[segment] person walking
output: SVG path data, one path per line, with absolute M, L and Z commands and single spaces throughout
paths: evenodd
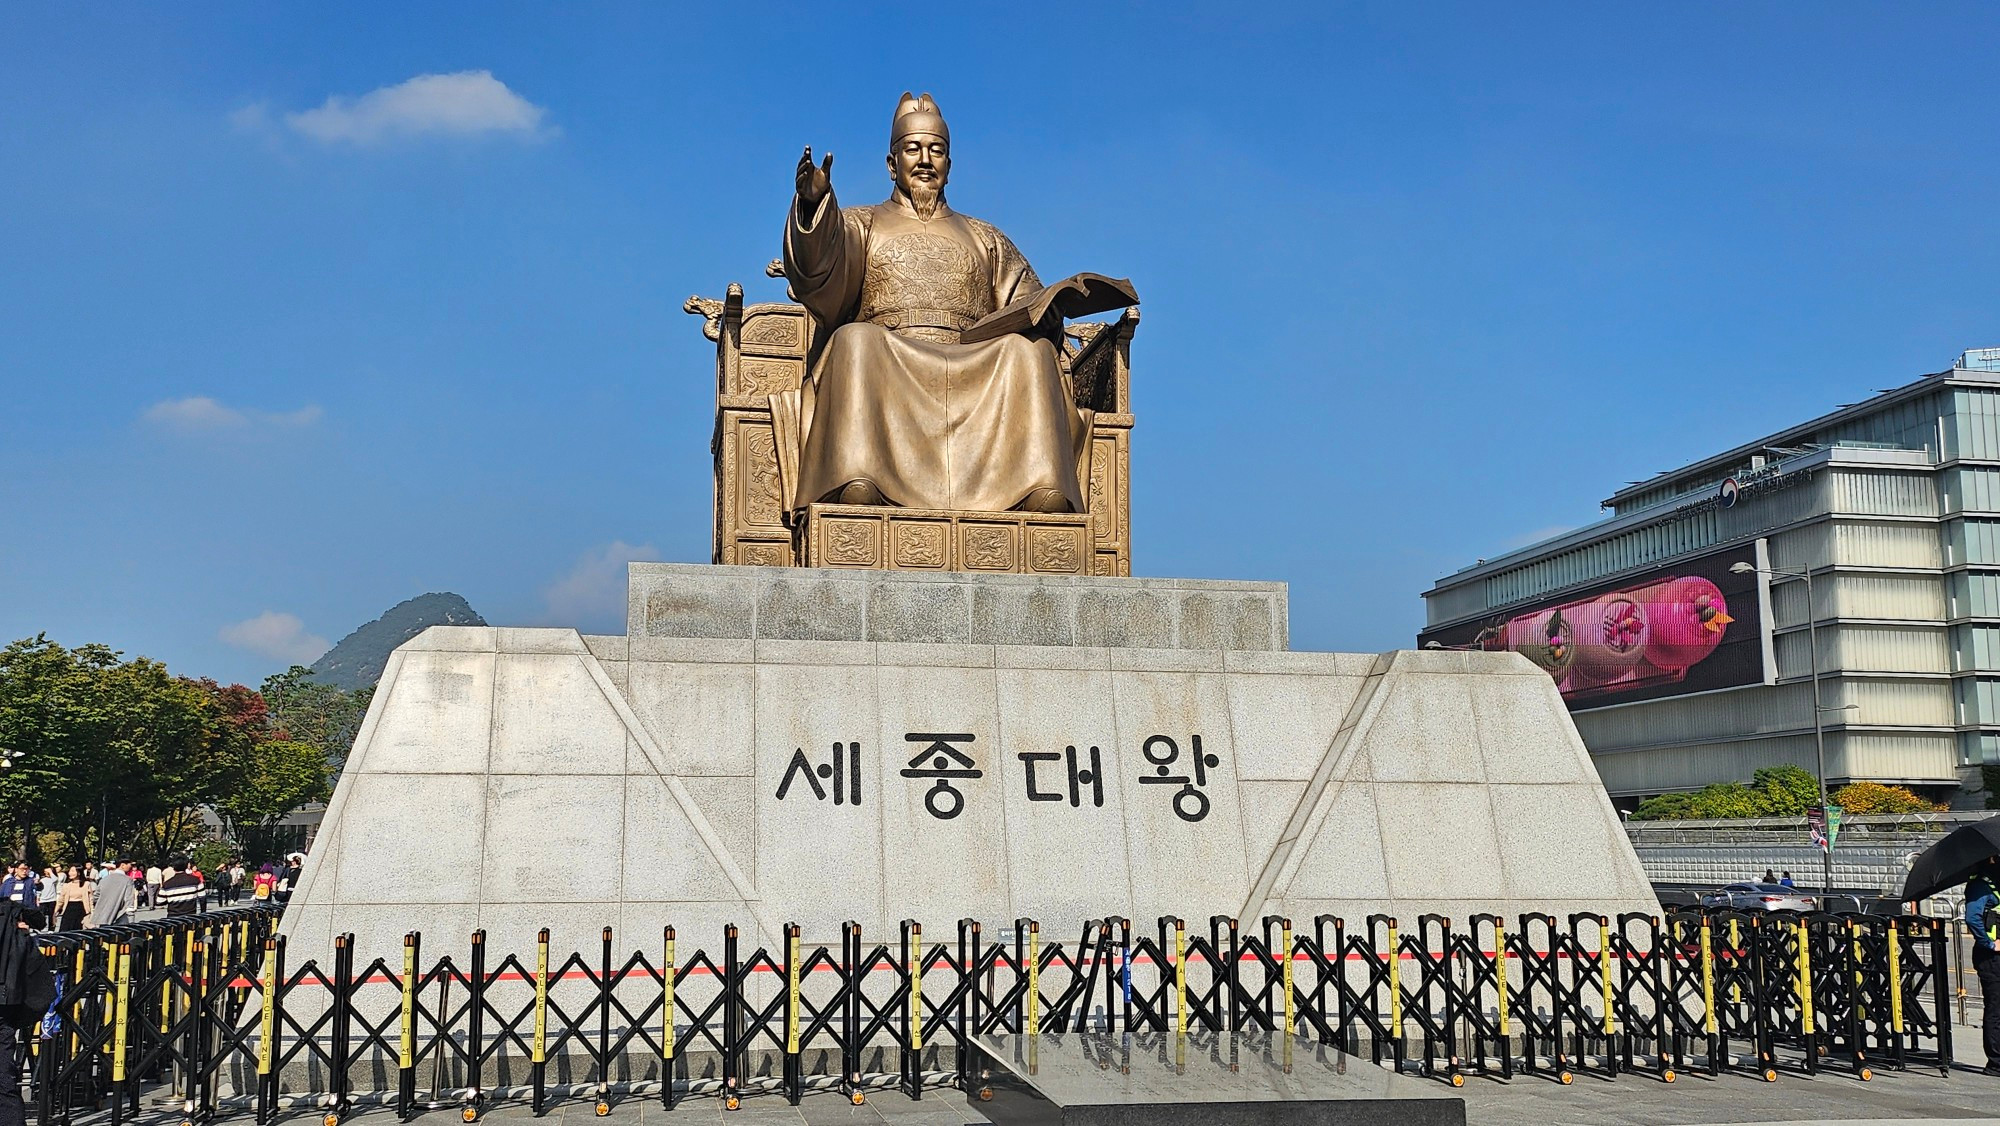
M 11 902 L 20 908 L 23 917 L 31 917 L 37 907 L 37 891 L 32 867 L 23 859 L 13 865 L 4 879 L 0 879 L 0 900 Z
M 58 891 L 56 906 L 61 931 L 75 931 L 84 929 L 94 905 L 94 887 L 85 876 L 85 870 L 78 866 L 71 866 Z
M 164 905 L 168 918 L 191 916 L 199 911 L 203 880 L 192 869 L 188 858 L 178 856 L 170 859 L 158 892 L 159 902 Z
M 253 901 L 257 906 L 270 905 L 277 880 L 273 865 L 267 862 L 261 866 L 253 881 Z
M 1983 1044 L 1986 1060 L 1983 1073 L 2000 1077 L 2000 857 L 1988 860 L 1968 882 L 1965 891 L 1964 921 L 1973 938 L 1973 966 L 1981 987 Z
M 92 911 L 92 927 L 109 926 L 131 921 L 136 911 L 137 897 L 133 875 L 134 865 L 130 859 L 121 858 L 115 867 L 100 878 Z M 144 879 L 141 871 L 139 878 Z
M 158 891 L 163 879 L 162 869 L 157 865 L 152 865 L 145 870 L 144 877 L 145 882 L 138 902 L 141 908 L 158 906 Z
M 1767 868 L 1760 881 L 1767 884 L 1772 884 L 1777 882 L 1777 877 L 1772 868 Z
M 280 875 L 275 897 L 275 902 L 280 906 L 287 905 L 300 879 L 302 873 L 303 853 L 288 854 L 286 867 Z
M 1787 870 L 1782 872 L 1779 881 L 1780 885 L 1787 888 L 1793 888 L 1796 886 L 1793 878 L 1790 872 Z
M 53 865 L 44 868 L 38 880 L 38 907 L 41 918 L 39 925 L 44 930 L 55 930 L 57 923 L 55 903 L 60 890 L 61 876 Z

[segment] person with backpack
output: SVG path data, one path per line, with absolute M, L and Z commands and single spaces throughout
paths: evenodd
M 1986 1060 L 1984 1074 L 2000 1076 L 2000 856 L 1988 860 L 1966 884 L 1964 920 L 1973 938 L 1973 965 L 1986 1003 L 1982 1005 L 1982 1034 Z
M 268 862 L 262 865 L 252 882 L 252 901 L 259 906 L 269 906 L 272 902 L 273 894 L 278 881 L 273 865 Z

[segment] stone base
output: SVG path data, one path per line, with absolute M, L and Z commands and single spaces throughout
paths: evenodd
M 1357 926 L 1370 915 L 1658 911 L 1657 903 L 1552 681 L 1518 654 L 1403 652 L 1375 655 L 1064 645 L 929 644 L 702 635 L 583 637 L 568 629 L 433 627 L 392 654 L 283 924 L 294 964 L 328 956 L 334 933 L 355 932 L 360 964 L 399 952 L 405 931 L 423 931 L 425 951 L 459 951 L 475 927 L 487 931 L 492 958 L 532 952 L 538 928 L 553 927 L 554 957 L 598 950 L 600 926 L 616 927 L 618 949 L 654 949 L 666 924 L 678 927 L 683 951 L 717 948 L 724 923 L 743 926 L 743 950 L 778 943 L 784 922 L 801 923 L 808 943 L 834 942 L 849 918 L 880 942 L 909 917 L 947 934 L 959 918 L 981 918 L 994 932 L 1026 916 L 1067 937 L 1086 919 L 1338 914 Z M 866 582 L 816 571 L 822 587 L 853 586 L 860 594 L 950 584 L 873 571 Z M 779 596 L 774 590 L 743 601 L 753 628 Z M 1062 582 L 1000 575 L 1007 585 Z
M 633 638 L 721 638 L 764 641 L 826 641 L 1068 645 L 1161 649 L 1280 650 L 1287 648 L 1287 589 L 1284 583 L 848 569 L 633 563 L 628 570 L 628 634 Z
M 1003 574 L 1062 575 L 1116 574 L 1117 558 L 1114 551 L 1093 556 L 1091 518 L 1083 514 L 992 513 L 828 504 L 809 505 L 802 534 L 805 567 Z

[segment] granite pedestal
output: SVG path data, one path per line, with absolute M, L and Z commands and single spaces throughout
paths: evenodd
M 587 637 L 566 629 L 433 627 L 392 655 L 285 919 L 293 963 L 327 954 L 333 934 L 355 932 L 359 961 L 396 953 L 407 930 L 424 931 L 426 952 L 457 952 L 478 927 L 494 956 L 532 950 L 536 930 L 551 926 L 555 957 L 598 948 L 600 927 L 615 927 L 621 949 L 657 949 L 663 925 L 677 926 L 683 950 L 718 947 L 724 923 L 742 925 L 744 949 L 778 942 L 783 923 L 800 922 L 807 942 L 838 943 L 841 922 L 856 919 L 872 943 L 912 917 L 940 936 L 968 916 L 996 931 L 1023 916 L 1066 938 L 1086 919 L 1340 914 L 1356 925 L 1366 916 L 1659 909 L 1551 680 L 1518 655 L 1456 652 L 1310 653 L 1285 650 L 1283 585 L 633 564 L 630 633 Z

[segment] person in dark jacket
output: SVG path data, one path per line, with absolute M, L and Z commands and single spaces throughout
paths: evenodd
M 159 902 L 164 905 L 166 915 L 171 918 L 196 914 L 199 909 L 203 886 L 202 880 L 192 872 L 189 858 L 177 855 L 168 861 L 168 874 L 164 876 L 157 893 Z
M 26 1037 L 55 1000 L 54 977 L 51 963 L 41 954 L 31 928 L 34 908 L 24 909 L 13 900 L 0 900 L 0 1126 L 25 1126 L 26 1118 L 20 1087 Z
M 1966 884 L 1964 920 L 1973 938 L 1973 966 L 1985 998 L 2000 999 L 2000 857 L 1987 862 Z M 1986 1062 L 1984 1070 L 1987 1075 L 2000 1075 L 2000 1003 L 1988 1003 L 1983 1006 L 1982 1028 Z

